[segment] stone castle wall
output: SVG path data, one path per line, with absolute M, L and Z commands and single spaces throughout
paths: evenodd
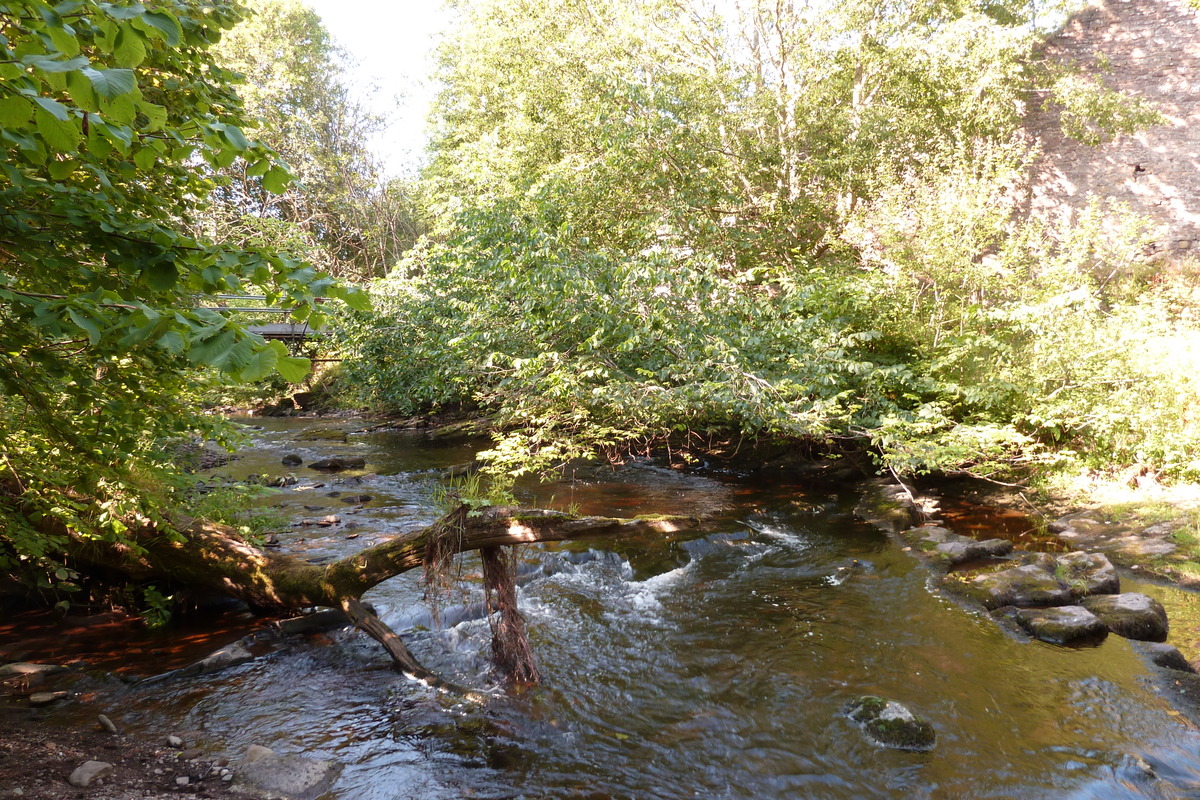
M 1097 4 L 1072 16 L 1061 32 L 1046 42 L 1045 56 L 1060 63 L 1075 63 L 1109 87 L 1148 100 L 1169 122 L 1092 147 L 1067 138 L 1058 130 L 1057 109 L 1036 110 L 1027 118 L 1026 130 L 1041 141 L 1043 156 L 1034 171 L 1031 204 L 1033 213 L 1072 221 L 1092 197 L 1109 198 L 1128 204 L 1134 211 L 1151 219 L 1156 225 L 1154 250 L 1174 261 L 1193 252 L 1200 254 L 1200 11 L 1185 0 L 1098 0 Z

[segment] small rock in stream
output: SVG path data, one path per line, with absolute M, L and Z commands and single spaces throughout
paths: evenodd
M 316 470 L 332 472 L 364 467 L 366 462 L 364 457 L 358 456 L 346 456 L 323 459 L 309 464 L 309 468 Z
M 929 722 L 915 715 L 902 704 L 875 696 L 863 696 L 848 704 L 846 712 L 851 719 L 860 724 L 869 737 L 879 745 L 897 749 L 924 751 L 932 749 L 936 741 L 936 733 Z
M 350 504 L 370 502 L 374 496 L 367 494 L 362 494 L 360 495 L 354 495 L 341 498 L 341 502 Z
M 103 713 L 98 716 L 98 722 L 102 729 L 112 734 L 116 734 L 119 732 L 117 727 L 109 717 Z
M 281 464 L 285 466 L 297 466 L 303 463 L 303 460 L 301 456 L 293 453 L 285 455 L 281 460 Z
M 176 749 L 182 749 L 184 745 L 184 742 L 182 738 L 176 735 L 169 735 L 167 738 L 167 745 Z

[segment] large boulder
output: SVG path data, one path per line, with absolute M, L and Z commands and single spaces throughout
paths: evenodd
M 1087 595 L 1119 593 L 1119 579 L 1114 567 L 1104 555 L 1091 553 L 1067 553 L 1056 556 L 1042 553 L 1026 556 L 1026 563 L 1019 566 L 975 576 L 965 581 L 965 591 L 991 611 L 1005 606 L 1028 607 L 1062 606 L 1074 603 Z
M 1162 604 L 1145 594 L 1129 592 L 1121 594 L 1092 596 L 1084 599 L 1081 604 L 1105 623 L 1110 631 L 1126 638 L 1144 641 L 1164 642 L 1167 638 L 1169 628 L 1167 614 Z
M 924 751 L 932 749 L 936 741 L 936 733 L 929 722 L 915 715 L 902 704 L 875 696 L 863 696 L 849 703 L 845 711 L 853 721 L 857 722 L 874 742 L 882 746 L 898 749 Z
M 1107 635 L 1108 629 L 1102 621 L 1082 606 L 1069 605 L 1049 608 L 1014 608 L 1006 610 L 1007 614 L 1031 635 L 1040 640 L 1058 644 L 1068 644 L 1101 640 Z
M 1065 605 L 1073 600 L 1070 589 L 1039 563 L 1033 563 L 976 576 L 967 582 L 967 592 L 991 611 L 1006 606 L 1029 607 Z

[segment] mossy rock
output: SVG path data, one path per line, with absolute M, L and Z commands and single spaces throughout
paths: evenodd
M 1000 612 L 1014 619 L 1024 630 L 1037 639 L 1056 644 L 1093 643 L 1103 639 L 1108 634 L 1108 629 L 1102 621 L 1082 606 L 1069 605 L 1052 608 L 1032 609 L 1004 609 Z
M 882 746 L 897 749 L 920 751 L 927 751 L 933 748 L 936 742 L 936 732 L 929 722 L 915 715 L 902 704 L 875 696 L 863 696 L 847 704 L 846 712 L 851 719 L 859 724 L 872 740 Z
M 1156 642 L 1166 642 L 1169 628 L 1167 615 L 1161 603 L 1144 594 L 1131 592 L 1122 594 L 1093 596 L 1084 599 L 1081 604 L 1101 620 L 1110 631 L 1128 639 Z
M 1040 564 L 1033 563 L 976 576 L 965 583 L 963 591 L 990 610 L 1008 606 L 1030 607 L 1063 605 L 1071 601 L 1072 594 L 1069 588 Z

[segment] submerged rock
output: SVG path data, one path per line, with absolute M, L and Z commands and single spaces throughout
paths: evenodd
M 1156 642 L 1164 642 L 1167 638 L 1169 628 L 1167 614 L 1161 603 L 1144 594 L 1132 592 L 1114 595 L 1101 595 L 1085 598 L 1081 604 L 1104 622 L 1110 631 L 1129 639 Z
M 932 749 L 936 741 L 936 733 L 929 722 L 915 715 L 902 704 L 875 696 L 863 696 L 848 704 L 846 711 L 850 718 L 860 724 L 869 737 L 879 745 L 897 749 L 924 751 Z
M 334 762 L 291 756 L 279 756 L 268 748 L 251 745 L 241 762 L 233 780 L 232 790 L 274 800 L 310 800 L 327 792 L 339 774 L 341 767 Z
M 365 466 L 365 458 L 358 456 L 347 456 L 322 459 L 309 464 L 309 468 L 316 470 L 334 472 L 349 469 L 360 468 Z
M 1070 605 L 1058 607 L 1034 609 L 1024 608 L 1011 608 L 1007 615 L 1014 619 L 1026 631 L 1037 639 L 1057 644 L 1067 644 L 1104 638 L 1109 630 L 1102 621 L 1082 606 Z
M 293 453 L 283 456 L 280 463 L 285 466 L 297 466 L 303 463 L 303 459 L 300 455 Z
M 1171 645 L 1163 643 L 1135 642 L 1134 649 L 1146 657 L 1155 665 L 1163 668 L 1188 673 L 1196 673 L 1196 669 L 1192 666 L 1178 649 Z

